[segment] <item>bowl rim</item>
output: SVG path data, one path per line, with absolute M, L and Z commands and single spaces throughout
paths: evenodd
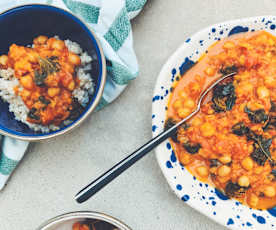
M 0 128 L 0 134 L 14 138 L 19 140 L 35 142 L 53 138 L 70 132 L 77 127 L 94 111 L 96 107 L 99 103 L 103 93 L 106 80 L 106 61 L 102 46 L 101 45 L 97 36 L 94 31 L 90 29 L 86 22 L 85 22 L 79 17 L 68 10 L 55 6 L 47 4 L 43 4 L 35 3 L 33 4 L 24 4 L 9 8 L 1 12 L 0 11 L 0 16 L 10 11 L 22 8 L 23 11 L 25 7 L 39 7 L 39 6 L 47 8 L 59 10 L 63 13 L 69 14 L 73 19 L 75 19 L 81 23 L 87 31 L 91 33 L 91 38 L 94 38 L 96 46 L 96 49 L 98 49 L 100 55 L 99 60 L 101 63 L 101 70 L 100 68 L 101 74 L 99 75 L 101 78 L 101 82 L 98 88 L 98 91 L 92 103 L 88 109 L 82 115 L 79 119 L 69 126 L 68 126 L 61 130 L 58 130 L 53 133 L 46 133 L 42 135 L 36 136 L 24 135 L 20 135 L 3 130 L 3 128 Z
M 76 212 L 71 212 L 60 215 L 57 216 L 46 221 L 37 228 L 35 229 L 38 230 L 46 230 L 55 225 L 56 224 L 64 222 L 62 221 L 72 220 L 76 218 L 88 218 L 101 220 L 111 224 L 120 229 L 118 230 L 132 230 L 132 229 L 121 221 L 109 215 L 103 213 L 91 211 L 74 211 Z

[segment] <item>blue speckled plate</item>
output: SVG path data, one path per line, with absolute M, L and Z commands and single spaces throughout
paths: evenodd
M 179 163 L 169 142 L 170 141 L 166 141 L 156 148 L 156 156 L 163 173 L 172 189 L 181 200 L 217 222 L 231 229 L 266 230 L 276 229 L 276 207 L 266 211 L 253 210 L 243 205 L 235 200 L 230 200 L 214 188 L 206 184 L 199 181 L 194 177 Z M 164 122 L 166 115 L 166 108 L 171 86 L 175 78 L 179 74 L 183 74 L 205 51 L 215 41 L 233 34 L 250 31 L 265 30 L 276 35 L 276 16 L 262 16 L 225 22 L 211 26 L 199 32 L 187 39 L 184 43 L 169 59 L 162 69 L 159 75 L 154 92 L 152 103 L 153 112 L 152 117 L 152 131 L 154 136 L 163 131 Z

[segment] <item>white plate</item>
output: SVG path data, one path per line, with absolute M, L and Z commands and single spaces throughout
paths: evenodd
M 156 157 L 164 175 L 175 194 L 187 204 L 219 223 L 231 229 L 266 230 L 276 229 L 276 208 L 265 211 L 254 210 L 247 207 L 234 200 L 230 200 L 215 189 L 197 180 L 182 166 L 181 166 L 176 158 L 169 141 L 166 141 L 156 148 Z M 160 73 L 155 87 L 152 105 L 152 132 L 154 137 L 163 130 L 164 123 L 166 116 L 166 108 L 169 96 L 170 89 L 176 75 L 188 68 L 191 63 L 196 61 L 205 51 L 212 44 L 217 40 L 228 36 L 235 33 L 259 30 L 265 30 L 276 36 L 276 16 L 263 16 L 224 22 L 211 26 L 197 33 L 186 40 L 167 61 Z

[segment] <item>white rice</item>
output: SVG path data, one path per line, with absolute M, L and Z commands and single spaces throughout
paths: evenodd
M 26 124 L 35 131 L 40 131 L 46 133 L 52 130 L 57 130 L 61 128 L 55 125 L 51 125 L 45 126 L 31 123 L 27 121 L 27 117 L 29 110 L 23 101 L 21 97 L 15 94 L 14 89 L 15 85 L 19 87 L 19 91 L 23 89 L 20 85 L 17 79 L 14 75 L 14 70 L 10 68 L 8 69 L 0 69 L 0 96 L 4 101 L 9 103 L 9 111 L 15 114 L 15 119 L 22 122 Z M 91 76 L 89 72 L 91 69 L 91 64 L 92 58 L 85 52 L 81 49 L 80 45 L 76 43 L 66 39 L 65 44 L 70 51 L 79 55 L 81 59 L 81 66 L 77 70 L 77 77 L 79 78 L 80 82 L 79 86 L 72 93 L 73 97 L 77 99 L 80 104 L 84 107 L 88 104 L 89 100 L 89 96 L 93 94 L 94 90 L 94 84 Z M 63 125 L 68 125 L 73 121 L 67 120 L 63 122 Z

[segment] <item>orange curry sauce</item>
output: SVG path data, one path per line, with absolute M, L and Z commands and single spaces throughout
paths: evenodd
M 213 100 L 215 94 L 209 96 L 199 113 L 187 122 L 186 126 L 179 128 L 175 139 L 171 141 L 174 149 L 180 162 L 194 175 L 200 180 L 211 184 L 228 195 L 253 208 L 260 209 L 267 209 L 276 206 L 276 136 L 276 112 L 276 37 L 264 31 L 253 32 L 235 35 L 220 41 L 210 47 L 207 54 L 203 55 L 195 66 L 185 73 L 175 85 L 168 106 L 167 121 L 176 122 L 185 117 L 194 110 L 200 94 L 210 83 L 226 72 L 236 71 L 238 73 L 233 78 L 221 84 L 224 87 L 230 84 L 232 88 L 232 97 L 228 102 L 232 101 L 232 105 L 224 106 L 222 110 L 218 111 Z M 222 105 L 226 105 L 227 97 L 222 97 L 218 100 Z
M 8 55 L 4 55 L 0 56 L 0 68 L 4 69 L 11 68 L 15 71 L 15 77 L 19 80 L 20 86 L 14 89 L 17 94 L 21 96 L 25 104 L 30 110 L 27 120 L 32 123 L 47 125 L 51 124 L 58 125 L 70 115 L 70 110 L 72 106 L 72 92 L 80 82 L 75 75 L 75 68 L 81 64 L 80 56 L 70 52 L 63 41 L 55 38 L 48 38 L 45 36 L 40 36 L 33 40 L 33 48 L 25 47 L 12 44 L 9 49 Z

